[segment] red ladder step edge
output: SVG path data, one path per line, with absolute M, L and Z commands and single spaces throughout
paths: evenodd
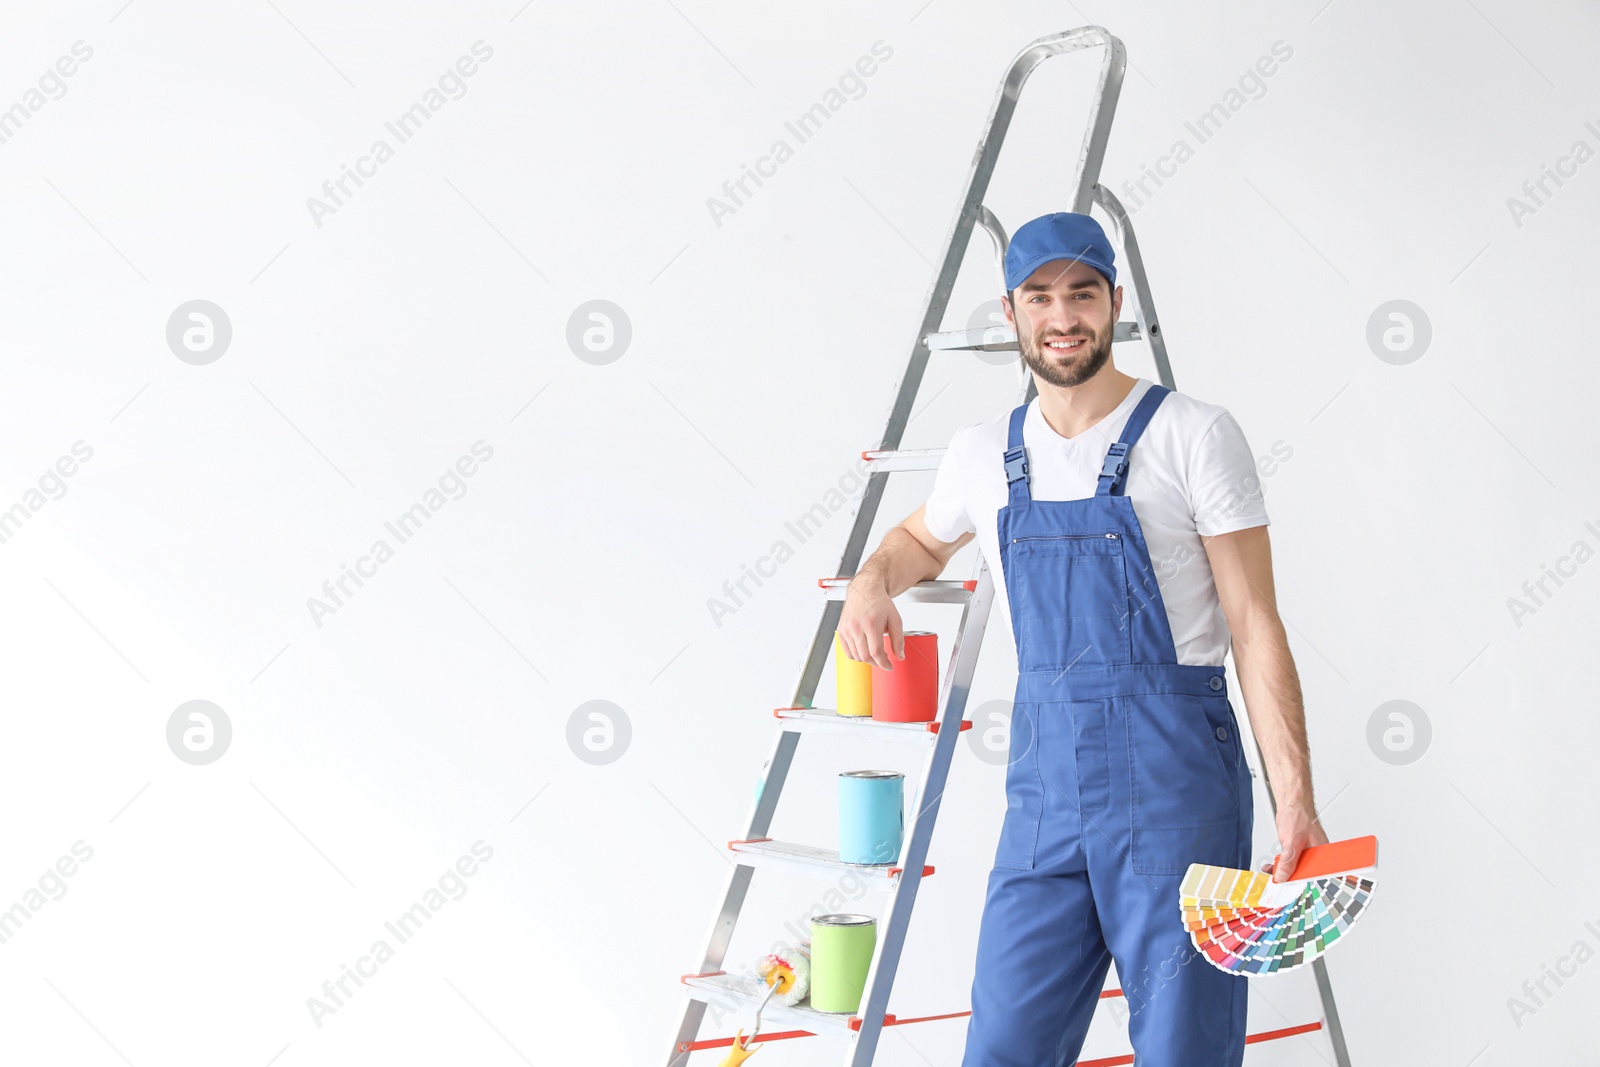
M 1251 1044 L 1303 1034 L 1321 1029 L 1323 1025 L 1320 1021 L 1246 1036 L 1245 1043 Z M 884 1026 L 890 1026 L 957 1018 L 970 1015 L 970 1011 L 902 1019 L 890 1015 L 885 1015 Z M 679 1052 L 689 1052 L 732 1046 L 733 1038 L 705 1039 L 691 1043 L 680 1043 Z M 1077 1067 L 1125 1067 L 1135 1062 L 1132 1054 L 1093 1060 L 1080 1060 Z M 815 1035 L 808 1031 L 798 1030 L 758 1035 L 757 1044 L 768 1041 L 785 1040 Z M 859 1030 L 862 1021 L 859 1016 L 850 1018 L 849 1026 L 853 1030 Z M 1101 993 L 1101 998 L 1120 995 L 1121 990 L 1108 990 Z

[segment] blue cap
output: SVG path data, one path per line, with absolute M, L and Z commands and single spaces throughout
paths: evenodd
M 1057 212 L 1036 218 L 1024 224 L 1011 239 L 1004 258 L 1005 281 L 1007 292 L 1014 290 L 1040 266 L 1053 260 L 1076 260 L 1086 263 L 1106 277 L 1110 287 L 1115 288 L 1114 251 L 1101 225 L 1087 213 Z

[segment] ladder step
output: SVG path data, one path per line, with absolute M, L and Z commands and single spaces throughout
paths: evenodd
M 931 333 L 924 336 L 924 343 L 930 351 L 1021 351 L 1014 330 L 1007 325 L 984 328 Z M 1141 339 L 1142 334 L 1136 321 L 1119 321 L 1114 325 L 1113 342 L 1123 342 Z
M 926 603 L 965 603 L 976 589 L 977 579 L 963 581 L 943 580 L 924 581 L 915 584 L 899 596 L 908 600 Z M 818 578 L 818 584 L 827 594 L 827 600 L 844 600 L 850 577 Z
M 903 869 L 897 866 L 853 864 L 840 861 L 838 851 L 795 843 L 776 841 L 768 838 L 729 841 L 728 848 L 737 854 L 740 865 L 786 870 L 832 879 L 846 872 L 853 872 L 863 877 L 867 885 L 882 889 L 894 888 Z M 931 876 L 935 869 L 932 865 L 923 865 L 923 877 Z
M 936 471 L 946 448 L 934 449 L 898 450 L 868 450 L 861 453 L 862 459 L 866 461 L 868 473 L 894 471 Z
M 941 725 L 940 721 L 918 722 L 891 722 L 876 720 L 868 716 L 844 716 L 832 709 L 786 707 L 775 709 L 773 714 L 782 721 L 784 730 L 799 733 L 825 733 L 839 735 L 846 734 L 871 740 L 914 744 L 928 746 L 935 742 Z M 966 731 L 972 727 L 972 720 L 962 720 L 960 731 Z
M 680 979 L 688 988 L 690 997 L 732 1012 L 742 1019 L 751 1015 L 766 990 L 766 986 L 753 976 L 716 973 L 704 975 L 685 975 Z M 764 1030 L 770 1027 L 791 1026 L 819 1035 L 850 1041 L 861 1024 L 860 1017 L 852 1013 L 826 1013 L 812 1010 L 807 1003 L 788 1007 L 774 999 L 768 1002 L 762 1013 L 762 1025 Z M 896 1016 L 885 1014 L 885 1025 L 892 1025 Z
M 1247 1035 L 1244 1041 L 1247 1045 L 1282 1039 L 1323 1030 L 1325 1025 L 1321 1020 Z M 928 1016 L 900 1018 L 890 1012 L 884 1016 L 884 1027 L 899 1026 L 971 1017 L 970 1010 Z M 1132 1053 L 1091 1060 L 1079 1060 L 1076 1067 L 1125 1067 L 1135 1062 Z M 733 1038 L 712 1038 L 679 1047 L 679 1051 L 684 1053 L 731 1047 Z M 759 1041 L 786 1040 L 815 1035 L 816 1030 L 804 1030 L 776 1033 L 764 1027 Z M 725 972 L 713 972 L 708 975 L 685 975 L 679 979 L 687 985 L 698 982 L 705 989 L 709 984 L 708 979 L 724 977 Z M 742 994 L 735 988 L 724 989 L 717 986 L 714 993 L 708 989 L 707 996 L 727 997 L 729 1005 Z M 755 979 L 744 979 L 753 988 L 750 994 L 758 1000 L 764 989 Z M 848 1031 L 859 1029 L 859 1016 L 850 1016 L 846 1018 Z M 1100 993 L 1100 1000 L 1122 995 L 1121 990 L 1108 990 Z M 798 1010 L 807 1010 L 803 1004 Z

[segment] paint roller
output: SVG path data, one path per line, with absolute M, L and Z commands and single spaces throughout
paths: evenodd
M 787 944 L 761 958 L 756 965 L 758 977 L 768 987 L 756 1009 L 753 1027 L 749 1037 L 745 1037 L 743 1029 L 737 1031 L 729 1052 L 718 1067 L 737 1067 L 760 1050 L 761 1046 L 751 1047 L 749 1043 L 755 1040 L 761 1029 L 761 1015 L 768 1002 L 774 999 L 786 1006 L 795 1006 L 809 995 L 811 970 L 809 941 L 798 944 Z

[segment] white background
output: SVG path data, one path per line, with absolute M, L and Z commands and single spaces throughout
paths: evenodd
M 761 10 L 704 0 L 594 5 L 112 1 L 8 9 L 0 26 L 0 107 L 10 107 L 80 39 L 94 55 L 0 147 L 0 301 L 7 355 L 0 410 L 0 508 L 12 508 L 81 439 L 94 454 L 0 546 L 7 704 L 1 783 L 0 909 L 60 885 L 0 947 L 0 1060 L 65 1064 L 664 1063 L 728 862 L 821 605 L 814 579 L 834 573 L 853 503 L 802 544 L 786 529 L 876 445 L 1001 72 L 1033 38 L 1093 22 L 1121 37 L 1130 61 L 1102 177 L 1132 207 L 1180 389 L 1233 411 L 1257 455 L 1293 449 L 1265 482 L 1281 608 L 1305 692 L 1318 798 L 1333 836 L 1378 835 L 1384 876 L 1372 912 L 1328 961 L 1355 1064 L 1574 1062 L 1600 988 L 1592 691 L 1600 564 L 1585 564 L 1518 626 L 1506 603 L 1581 540 L 1600 548 L 1591 322 L 1600 162 L 1589 162 L 1518 226 L 1506 202 L 1581 139 L 1600 149 L 1595 9 L 1575 3 L 963 4 L 950 0 Z M 979 908 L 1003 803 L 1003 770 L 960 747 L 891 1009 L 904 1017 L 966 1010 Z M 1008 227 L 1066 204 L 1096 53 L 1051 63 L 1029 85 L 988 203 Z M 973 358 L 937 357 L 904 444 L 942 448 L 952 430 L 1016 402 L 1014 371 Z M 306 205 L 480 39 L 494 51 L 454 98 L 319 227 Z M 706 206 L 879 40 L 894 52 L 819 132 L 719 226 Z M 480 439 L 493 457 L 320 626 L 306 606 Z M 320 1026 L 307 1005 L 480 840 L 494 855 Z M 829 845 L 833 773 L 906 757 L 805 740 L 772 834 Z M 1278 40 L 1294 55 L 1137 208 L 1121 184 L 1161 158 Z M 826 887 L 759 873 L 728 967 L 746 968 Z M 192 767 L 167 747 L 168 717 L 195 698 L 224 708 L 234 736 L 216 763 Z M 221 359 L 196 367 L 167 347 L 167 318 L 193 298 L 220 305 L 234 333 Z M 1395 298 L 1425 310 L 1432 344 L 1407 366 L 1380 361 L 1365 341 L 1369 316 Z M 614 363 L 581 361 L 565 340 L 573 310 L 596 298 L 625 310 L 633 341 Z M 1384 763 L 1366 740 L 1374 709 L 1401 698 L 1425 710 L 1433 740 L 1415 763 Z M 632 739 L 611 764 L 589 765 L 568 742 L 572 714 L 590 699 L 620 706 Z M 958 1065 L 965 1021 L 890 1030 L 879 1063 Z M 1252 984 L 1252 1031 L 1316 1019 L 1303 974 Z M 782 539 L 797 553 L 719 625 L 707 604 Z M 1014 650 L 992 618 L 973 707 L 1010 698 Z M 988 245 L 976 236 L 946 327 L 998 295 Z M 893 477 L 871 544 L 922 500 L 931 474 Z M 1299 1037 L 1250 1048 L 1246 1063 L 1326 1063 L 1326 1045 Z M 765 1067 L 837 1060 L 815 1037 L 769 1047 Z M 1583 942 L 1585 963 L 1536 1003 L 1522 989 Z M 957 608 L 909 606 L 908 622 L 950 636 Z M 94 855 L 59 883 L 45 875 L 80 840 Z M 1089 1054 L 1127 1051 L 1113 1019 L 1096 1028 Z M 1154 377 L 1142 347 L 1119 346 L 1118 366 Z M 1274 846 L 1258 788 L 1257 862 Z

